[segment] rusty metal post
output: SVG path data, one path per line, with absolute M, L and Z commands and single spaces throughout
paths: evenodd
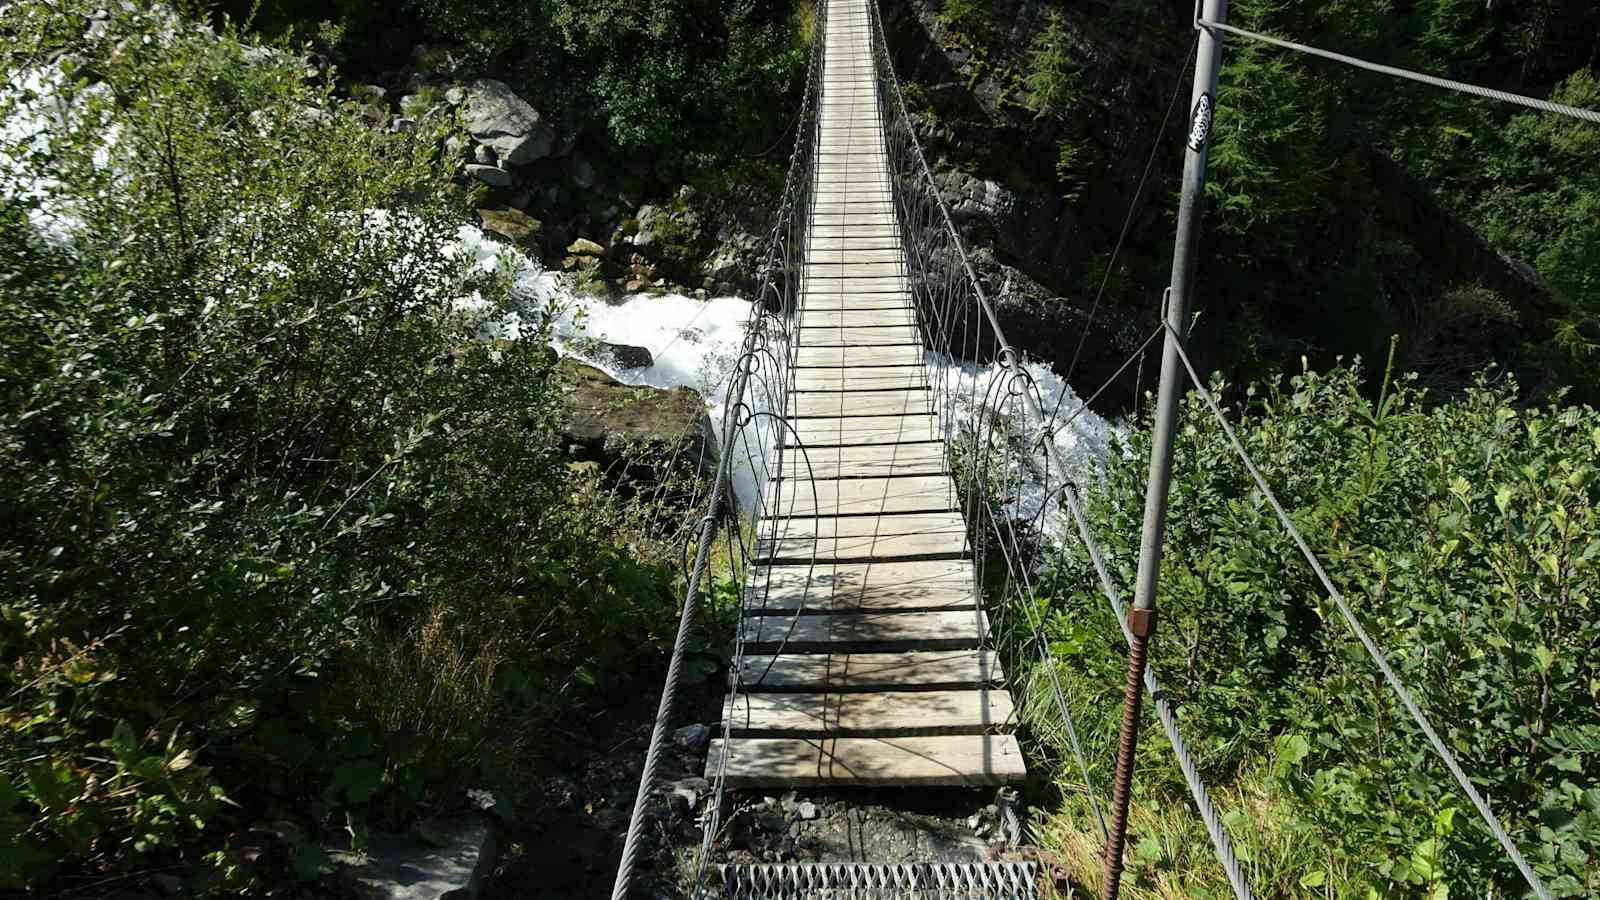
M 1192 93 L 1192 105 L 1167 306 L 1163 313 L 1169 327 L 1164 341 L 1134 605 L 1126 624 L 1131 635 L 1111 824 L 1104 851 L 1102 900 L 1116 900 L 1119 894 L 1129 806 L 1148 645 L 1155 628 L 1155 608 L 1171 474 L 1173 442 L 1185 375 L 1177 352 L 1192 295 L 1199 221 L 1222 45 L 1220 32 L 1201 30 Z M 1203 0 L 1202 18 L 1212 22 L 1225 23 L 1228 0 Z

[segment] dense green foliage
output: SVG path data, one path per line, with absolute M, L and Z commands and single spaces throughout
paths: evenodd
M 460 220 L 437 149 L 446 121 L 425 121 L 410 135 L 375 129 L 291 54 L 203 32 L 167 13 L 116 9 L 90 28 L 89 3 L 12 3 L 0 16 L 0 60 L 20 85 L 3 102 L 8 185 L 0 219 L 0 889 L 99 871 L 161 870 L 180 880 L 185 896 L 326 871 L 321 842 L 344 830 L 359 844 L 369 822 L 406 823 L 420 808 L 449 809 L 469 786 L 497 791 L 503 810 L 516 800 L 508 750 L 605 667 L 650 650 L 657 629 L 671 626 L 670 557 L 593 476 L 570 468 L 559 437 L 561 381 L 548 349 L 545 312 L 523 309 L 523 340 L 481 339 L 507 302 L 507 279 L 448 251 Z
M 1411 376 L 1385 385 L 1374 401 L 1358 370 L 1342 368 L 1254 386 L 1229 413 L 1259 468 L 1360 618 L 1557 897 L 1594 896 L 1600 885 L 1600 622 L 1593 600 L 1600 580 L 1600 415 L 1587 406 L 1518 408 L 1514 383 L 1482 381 L 1459 400 L 1427 407 Z M 1386 686 L 1256 489 L 1209 410 L 1192 394 L 1183 408 L 1161 584 L 1161 622 L 1151 662 L 1217 795 L 1258 896 L 1418 897 L 1522 896 L 1521 879 Z M 1087 562 L 1070 550 L 1053 575 L 1053 599 L 1041 601 L 1063 680 L 1105 787 L 1115 747 L 1125 650 Z M 1148 716 L 1140 748 L 1140 786 L 1130 841 L 1135 887 L 1165 896 L 1227 894 L 1165 740 Z M 1112 458 L 1089 510 L 1117 583 L 1132 593 L 1150 434 L 1141 427 Z M 1098 836 L 1080 796 L 1070 795 L 1063 815 L 1041 825 L 1043 839 L 1066 848 L 1093 849 Z M 1035 702 L 1029 716 L 1046 736 L 1060 729 L 1052 703 Z M 1079 780 L 1063 762 L 1062 781 Z
M 1218 309 L 1213 331 L 1231 364 L 1272 366 L 1305 352 L 1326 363 L 1339 353 L 1379 354 L 1389 333 L 1402 333 L 1401 360 L 1433 386 L 1454 388 L 1491 359 L 1512 366 L 1541 382 L 1571 384 L 1588 400 L 1600 387 L 1588 363 L 1600 310 L 1600 253 L 1596 253 L 1595 211 L 1600 200 L 1600 130 L 1591 124 L 1407 83 L 1231 37 L 1227 42 L 1212 153 L 1213 251 L 1224 259 L 1207 270 L 1217 296 L 1243 300 Z M 1374 0 L 1316 3 L 1293 0 L 1241 0 L 1229 6 L 1236 24 L 1382 62 L 1591 108 L 1599 104 L 1600 14 L 1592 4 L 1554 0 L 1517 4 L 1484 4 L 1455 0 L 1403 4 Z M 1556 293 L 1557 312 L 1541 308 L 1527 287 L 1485 283 L 1485 275 L 1462 262 L 1459 236 L 1442 244 L 1412 223 L 1397 220 L 1392 207 L 1416 207 L 1374 157 L 1390 160 L 1504 253 L 1534 266 Z M 1522 339 L 1509 342 L 1488 336 L 1513 325 Z M 1487 302 L 1461 303 L 1464 290 Z
M 449 75 L 500 77 L 569 132 L 594 126 L 610 147 L 626 156 L 645 154 L 664 180 L 726 162 L 769 146 L 784 131 L 809 51 L 811 12 L 809 4 L 746 0 L 676 0 L 647 4 L 621 1 L 519 0 L 489 4 L 474 0 L 407 0 L 400 4 L 348 0 L 332 9 L 302 7 L 291 0 L 273 0 L 254 13 L 260 26 L 270 31 L 315 32 L 332 55 L 355 68 L 383 69 L 410 55 L 415 42 L 428 49 L 421 62 Z M 251 3 L 223 4 L 236 16 L 251 15 Z

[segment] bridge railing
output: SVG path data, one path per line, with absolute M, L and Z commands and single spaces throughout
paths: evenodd
M 892 187 L 911 282 L 930 363 L 930 385 L 950 448 L 950 463 L 973 542 L 977 581 L 996 620 L 995 634 L 1007 634 L 1006 617 L 1020 614 L 1014 633 L 1026 635 L 1017 653 L 1036 653 L 1103 837 L 1109 831 L 1042 625 L 1034 580 L 1049 542 L 1077 540 L 1090 560 L 1103 593 L 1131 646 L 1126 603 L 1111 576 L 1083 508 L 1078 482 L 1092 473 L 1069 462 L 1056 439 L 1086 408 L 1084 401 L 1067 404 L 1065 388 L 1050 402 L 1040 379 L 1045 370 L 1031 364 L 1008 340 L 924 154 L 891 57 L 881 10 L 872 2 L 874 51 Z M 1219 817 L 1153 671 L 1146 669 L 1142 681 L 1236 897 L 1245 900 L 1252 895 Z M 1159 328 L 1144 345 L 1161 335 Z

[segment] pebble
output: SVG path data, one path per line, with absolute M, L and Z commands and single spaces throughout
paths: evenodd
M 807 801 L 799 803 L 797 808 L 799 815 L 802 820 L 809 821 L 818 817 L 818 811 L 816 805 L 811 802 Z
M 704 724 L 696 723 L 678 728 L 673 735 L 674 743 L 692 753 L 699 753 L 705 746 L 710 736 L 710 729 Z

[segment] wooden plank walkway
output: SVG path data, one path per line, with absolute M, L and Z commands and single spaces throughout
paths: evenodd
M 1026 770 L 1011 729 L 1015 713 L 998 662 L 986 648 L 988 625 L 978 601 L 970 544 L 928 385 L 923 352 L 892 199 L 873 62 L 869 0 L 831 0 L 828 11 L 814 192 L 793 354 L 795 379 L 786 414 L 800 442 L 783 450 L 783 476 L 769 484 L 741 627 L 746 650 L 741 693 L 731 698 L 731 741 L 714 740 L 707 762 L 708 775 L 725 762 L 729 787 L 821 785 L 992 785 L 1022 780 Z

